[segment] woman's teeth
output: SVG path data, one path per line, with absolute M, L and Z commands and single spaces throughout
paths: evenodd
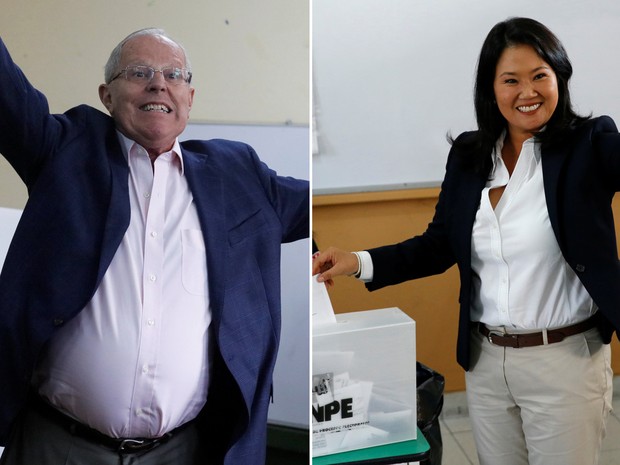
M 517 107 L 518 110 L 525 113 L 534 111 L 538 109 L 541 105 L 540 103 L 537 104 L 529 106 L 523 106 Z

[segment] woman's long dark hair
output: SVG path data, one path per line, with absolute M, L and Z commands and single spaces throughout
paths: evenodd
M 567 54 L 561 42 L 547 27 L 537 21 L 527 18 L 511 18 L 495 25 L 488 34 L 483 44 L 478 62 L 474 94 L 474 100 L 478 130 L 476 136 L 462 142 L 451 141 L 457 145 L 461 144 L 473 150 L 473 162 L 477 170 L 488 171 L 491 165 L 491 155 L 496 142 L 507 127 L 507 122 L 500 112 L 495 100 L 494 85 L 497 64 L 503 51 L 508 47 L 519 45 L 530 45 L 544 61 L 550 65 L 557 77 L 558 89 L 558 104 L 544 131 L 537 134 L 537 138 L 544 144 L 553 141 L 566 130 L 589 118 L 580 116 L 573 111 L 569 89 L 569 83 L 573 70 Z

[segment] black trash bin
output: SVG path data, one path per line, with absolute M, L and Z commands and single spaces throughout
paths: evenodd
M 421 465 L 441 465 L 442 459 L 442 440 L 439 420 L 439 416 L 442 410 L 444 397 L 443 397 L 445 382 L 444 376 L 419 362 L 416 362 L 417 406 L 417 423 L 418 427 L 422 432 L 430 446 L 430 454 L 428 459 L 421 462 Z

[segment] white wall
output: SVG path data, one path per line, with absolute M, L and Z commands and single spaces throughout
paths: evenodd
M 490 0 L 452 0 L 430 1 L 390 0 L 313 0 L 313 82 L 318 154 L 313 155 L 313 187 L 317 193 L 339 190 L 354 191 L 428 183 L 436 185 L 442 180 L 449 146 L 445 137 L 448 130 L 455 136 L 463 131 L 475 129 L 473 98 L 474 71 L 483 40 L 494 24 L 512 16 L 527 16 L 539 20 L 553 31 L 564 44 L 573 64 L 572 96 L 579 113 L 610 114 L 620 121 L 620 88 L 617 84 L 620 68 L 615 52 L 620 46 L 620 3 L 615 0 L 599 0 L 592 2 L 580 0 L 521 0 L 517 2 Z
M 103 80 L 103 67 L 113 47 L 132 31 L 149 26 L 161 27 L 186 47 L 192 63 L 196 93 L 192 116 L 195 121 L 239 123 L 283 124 L 287 121 L 308 125 L 309 0 L 117 0 L 95 1 L 67 0 L 2 0 L 0 19 L 0 32 L 17 62 L 31 80 L 49 97 L 52 112 L 62 112 L 77 104 L 88 103 L 103 109 L 98 100 L 97 87 Z

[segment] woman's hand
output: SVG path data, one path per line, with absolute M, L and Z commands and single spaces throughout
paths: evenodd
M 319 274 L 317 281 L 325 283 L 328 288 L 334 286 L 333 278 L 340 275 L 352 276 L 358 272 L 359 264 L 357 256 L 355 254 L 332 247 L 330 247 L 325 250 L 317 253 L 313 255 L 312 268 L 312 275 Z

